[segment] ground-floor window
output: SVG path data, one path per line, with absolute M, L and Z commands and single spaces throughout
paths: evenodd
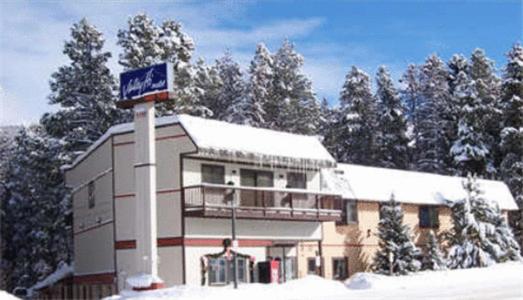
M 217 258 L 209 258 L 209 284 L 214 285 L 227 284 L 234 281 L 234 263 L 232 259 L 228 260 L 226 257 L 221 257 Z M 247 282 L 247 262 L 245 258 L 237 257 L 238 273 L 238 282 Z
M 316 275 L 316 258 L 314 257 L 309 257 L 307 260 L 307 274 L 311 274 Z
M 334 280 L 343 280 L 347 278 L 348 276 L 348 261 L 346 257 L 338 257 L 332 259 L 332 275 Z

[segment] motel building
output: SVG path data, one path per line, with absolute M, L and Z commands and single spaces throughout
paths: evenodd
M 446 202 L 465 198 L 462 183 L 463 178 L 337 163 L 316 138 L 183 115 L 157 118 L 155 127 L 156 163 L 156 238 L 158 275 L 166 286 L 181 284 L 223 286 L 232 282 L 232 254 L 237 253 L 239 284 L 276 281 L 281 282 L 312 274 L 342 281 L 357 272 L 366 271 L 378 246 L 377 233 L 380 203 L 389 200 L 391 193 L 402 205 L 405 213 L 404 222 L 410 225 L 415 243 L 422 247 L 428 229 L 439 233 L 451 227 L 451 217 Z M 143 213 L 137 210 L 134 174 L 135 140 L 134 125 L 130 123 L 114 126 L 70 166 L 65 171 L 67 185 L 72 189 L 74 213 L 74 275 L 65 296 L 77 298 L 96 298 L 129 288 L 126 278 L 139 272 L 140 259 L 136 259 L 137 239 L 136 224 Z M 504 211 L 518 208 L 504 182 L 479 180 L 487 198 L 497 202 Z M 237 246 L 231 247 L 232 199 L 234 203 Z
M 134 122 L 113 126 L 69 166 L 64 167 L 66 185 L 70 188 L 73 205 L 74 267 L 71 276 L 39 287 L 41 298 L 61 298 L 92 299 L 115 294 L 124 289 L 145 290 L 180 284 L 214 286 L 230 285 L 235 276 L 240 284 L 257 283 L 279 283 L 313 274 L 336 280 L 343 280 L 355 273 L 367 270 L 378 247 L 377 232 L 380 204 L 394 196 L 404 209 L 404 222 L 410 226 L 416 245 L 423 246 L 429 229 L 441 233 L 451 228 L 450 202 L 460 200 L 466 196 L 462 186 L 463 178 L 337 163 L 316 137 L 288 133 L 184 115 L 155 118 L 154 102 L 172 99 L 172 65 L 161 64 L 121 73 L 121 107 L 134 109 Z M 517 209 L 516 203 L 503 182 L 478 180 L 486 198 L 496 202 L 504 212 Z

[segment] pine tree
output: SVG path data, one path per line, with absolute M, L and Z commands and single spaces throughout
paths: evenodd
M 71 255 L 71 202 L 63 186 L 63 177 L 60 167 L 70 159 L 62 154 L 63 146 L 61 142 L 47 135 L 41 126 L 33 126 L 22 130 L 15 140 L 16 148 L 8 165 L 7 184 L 11 197 L 4 203 L 6 212 L 5 217 L 5 249 L 3 257 L 7 274 L 9 274 L 8 283 L 9 290 L 28 288 L 51 273 L 61 261 L 69 262 Z
M 209 110 L 198 102 L 199 91 L 194 82 L 195 71 L 190 62 L 194 49 L 194 42 L 188 35 L 183 32 L 181 24 L 172 20 L 166 20 L 160 25 L 155 24 L 146 14 L 138 14 L 129 18 L 127 29 L 119 30 L 117 44 L 122 47 L 122 53 L 120 55 L 119 62 L 126 70 L 143 67 L 163 62 L 169 62 L 173 64 L 174 74 L 175 101 L 168 101 L 157 105 L 157 115 L 168 115 L 174 113 L 187 113 L 206 116 L 210 114 Z
M 483 197 L 483 193 L 475 177 L 469 175 L 467 179 L 463 184 L 464 188 L 467 193 L 467 197 L 461 201 L 452 204 L 452 215 L 453 225 L 451 232 L 449 255 L 448 263 L 450 268 L 464 268 L 488 266 L 497 262 L 502 262 L 510 260 L 521 260 L 519 253 L 520 249 L 498 206 Z
M 403 109 L 400 98 L 389 74 L 385 67 L 381 66 L 378 70 L 376 81 L 377 85 L 377 89 L 376 98 L 378 102 L 377 107 L 377 133 L 376 144 L 377 154 L 376 158 L 379 165 L 383 167 L 401 169 L 406 169 L 408 166 L 408 139 L 406 133 L 406 123 L 403 113 Z
M 503 74 L 501 105 L 502 112 L 503 112 L 501 121 L 502 129 L 500 133 L 501 140 L 500 145 L 501 162 L 499 167 L 501 175 L 503 179 L 510 189 L 520 209 L 510 213 L 510 223 L 515 232 L 521 248 L 523 248 L 523 47 L 519 44 L 515 44 L 508 54 L 508 61 Z
M 101 33 L 84 18 L 78 23 L 73 25 L 71 32 L 71 40 L 66 42 L 63 52 L 70 60 L 70 64 L 60 67 L 57 72 L 52 74 L 50 84 L 51 94 L 49 98 L 51 104 L 60 106 L 57 112 L 45 114 L 40 121 L 49 134 L 63 141 L 65 150 L 73 154 L 77 154 L 83 151 L 96 140 L 112 125 L 118 120 L 119 114 L 115 107 L 115 98 L 116 82 L 107 65 L 108 60 L 112 54 L 103 50 L 104 44 L 104 39 Z
M 432 54 L 421 67 L 420 82 L 422 94 L 422 102 L 419 108 L 418 116 L 419 120 L 417 132 L 416 151 L 418 154 L 416 160 L 416 170 L 443 174 L 448 173 L 451 163 L 448 155 L 450 148 L 449 136 L 454 129 L 449 121 L 454 112 L 448 110 L 451 108 L 448 84 L 448 74 L 444 64 L 438 56 Z
M 425 251 L 422 262 L 422 270 L 441 270 L 446 268 L 446 264 L 443 253 L 440 248 L 439 243 L 433 231 L 432 230 L 428 233 L 427 242 L 425 247 Z
M 374 257 L 372 268 L 374 272 L 381 274 L 390 274 L 389 259 L 389 253 L 392 253 L 392 271 L 394 275 L 404 275 L 409 273 L 419 271 L 421 264 L 418 259 L 420 255 L 420 251 L 416 247 L 410 238 L 410 230 L 408 225 L 403 224 L 403 211 L 400 204 L 394 200 L 394 196 L 391 194 L 391 199 L 387 202 L 383 203 L 381 207 L 381 217 L 378 226 L 379 248 Z
M 487 148 L 486 139 L 483 133 L 483 129 L 484 125 L 482 121 L 483 107 L 479 98 L 475 82 L 465 72 L 461 71 L 456 77 L 453 96 L 459 108 L 459 118 L 457 136 L 450 151 L 456 167 L 457 174 L 464 175 L 471 173 L 481 176 L 485 175 L 487 168 L 487 161 L 489 152 Z
M 485 140 L 485 144 L 491 155 L 487 159 L 487 164 L 484 176 L 494 177 L 497 174 L 496 165 L 499 160 L 499 133 L 501 129 L 500 124 L 501 113 L 500 94 L 501 82 L 496 73 L 493 61 L 486 57 L 485 52 L 481 49 L 475 49 L 471 55 L 469 75 L 474 80 L 478 98 L 481 104 L 481 112 L 480 119 L 483 125 L 480 130 Z
M 195 65 L 195 69 L 194 84 L 197 89 L 197 94 L 199 104 L 200 103 L 211 111 L 213 111 L 213 107 L 217 106 L 219 97 L 223 87 L 223 83 L 216 65 L 210 66 L 206 64 L 204 60 L 200 58 Z M 214 111 L 212 116 L 214 118 Z
M 294 45 L 286 39 L 273 57 L 273 80 L 272 85 L 274 89 L 274 94 L 265 102 L 266 122 L 270 128 L 303 134 L 314 134 L 318 131 L 319 109 L 319 105 L 314 94 L 310 80 L 302 73 L 303 57 L 295 51 Z
M 213 113 L 213 118 L 230 122 L 239 123 L 243 123 L 242 103 L 245 96 L 245 84 L 243 80 L 243 76 L 238 63 L 234 61 L 230 52 L 226 52 L 224 56 L 216 61 L 216 68 L 222 83 L 215 105 L 208 107 Z
M 247 95 L 244 104 L 243 111 L 245 118 L 244 123 L 257 127 L 267 127 L 266 115 L 267 113 L 265 109 L 270 109 L 270 115 L 274 116 L 276 115 L 277 107 L 270 99 L 274 97 L 273 78 L 273 62 L 272 55 L 263 43 L 257 45 L 254 57 L 249 66 L 249 79 L 247 87 Z
M 347 75 L 340 96 L 340 107 L 339 112 L 335 126 L 337 131 L 338 149 L 336 154 L 337 159 L 343 162 L 353 163 L 367 165 L 375 165 L 375 141 L 376 119 L 376 103 L 371 91 L 369 76 L 361 70 L 353 66 L 351 70 Z
M 417 158 L 416 143 L 419 139 L 419 131 L 418 133 L 420 119 L 419 117 L 421 102 L 422 104 L 422 94 L 420 82 L 420 69 L 418 65 L 410 64 L 400 80 L 400 82 L 403 86 L 400 92 L 402 102 L 405 108 L 405 113 L 407 124 L 407 132 L 409 156 L 409 169 L 415 169 L 415 162 L 417 162 Z

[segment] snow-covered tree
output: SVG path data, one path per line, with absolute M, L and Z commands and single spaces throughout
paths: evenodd
M 318 123 L 320 111 L 318 102 L 312 89 L 311 81 L 303 74 L 302 69 L 304 61 L 302 56 L 296 52 L 294 45 L 286 39 L 273 57 L 273 80 L 272 85 L 275 93 L 265 102 L 266 122 L 268 127 L 301 134 L 315 134 L 318 129 Z
M 487 168 L 487 164 L 489 152 L 487 148 L 486 139 L 484 133 L 484 123 L 482 122 L 483 106 L 477 92 L 475 81 L 470 78 L 464 71 L 460 71 L 455 81 L 455 85 L 453 93 L 454 100 L 459 107 L 459 119 L 456 139 L 453 144 L 450 150 L 456 169 L 456 173 L 460 175 L 465 175 L 471 173 L 481 176 L 485 175 Z
M 71 28 L 71 40 L 65 42 L 63 53 L 69 58 L 70 64 L 62 66 L 51 76 L 50 85 L 51 93 L 49 97 L 50 104 L 59 105 L 59 109 L 55 112 L 45 114 L 40 121 L 49 134 L 63 141 L 65 150 L 73 154 L 77 154 L 83 151 L 96 140 L 112 125 L 118 121 L 119 113 L 115 107 L 115 100 L 116 82 L 107 65 L 108 60 L 112 55 L 103 49 L 104 45 L 103 35 L 84 18 Z
M 509 187 L 519 207 L 519 210 L 510 214 L 510 222 L 519 241 L 521 247 L 523 247 L 523 47 L 519 44 L 515 44 L 508 54 L 508 61 L 503 74 L 501 108 L 503 113 L 501 121 L 502 129 L 500 133 L 501 140 L 500 144 L 501 162 L 499 167 L 502 178 Z
M 257 127 L 266 127 L 266 113 L 265 109 L 271 109 L 271 115 L 276 115 L 275 109 L 278 108 L 265 103 L 270 102 L 273 104 L 270 99 L 274 96 L 273 79 L 273 59 L 271 54 L 264 44 L 261 43 L 257 45 L 254 57 L 250 64 L 248 72 L 249 74 L 249 80 L 247 86 L 246 98 L 244 104 L 243 110 L 244 116 L 244 123 Z
M 421 266 L 419 259 L 421 252 L 410 239 L 410 229 L 407 225 L 403 224 L 403 211 L 400 204 L 396 202 L 392 194 L 391 199 L 387 202 L 383 203 L 381 207 L 381 217 L 378 226 L 379 248 L 375 254 L 372 265 L 373 271 L 380 274 L 390 274 L 389 253 L 392 253 L 392 270 L 394 275 L 404 275 L 409 273 L 418 271 Z
M 340 107 L 335 126 L 336 138 L 338 145 L 335 155 L 337 159 L 343 162 L 371 165 L 376 164 L 375 159 L 376 102 L 371 92 L 370 79 L 368 75 L 363 71 L 353 66 L 347 75 L 340 96 Z
M 22 129 L 15 141 L 15 150 L 8 165 L 7 186 L 10 192 L 10 197 L 4 205 L 6 213 L 3 219 L 5 228 L 3 260 L 5 271 L 9 275 L 7 283 L 10 291 L 16 288 L 28 288 L 51 273 L 61 261 L 69 262 L 71 253 L 71 203 L 63 186 L 63 177 L 60 167 L 70 159 L 63 155 L 63 144 L 58 140 L 47 135 L 41 125 Z
M 406 169 L 408 166 L 408 139 L 406 134 L 407 128 L 404 116 L 404 112 L 399 95 L 387 70 L 384 66 L 380 66 L 376 76 L 377 90 L 376 94 L 377 106 L 376 151 L 377 149 L 376 157 L 378 165 L 389 168 Z
M 173 64 L 174 72 L 175 101 L 168 101 L 157 105 L 157 115 L 166 115 L 174 113 L 187 113 L 199 115 L 208 115 L 209 111 L 198 102 L 198 95 L 199 91 L 194 82 L 195 71 L 190 62 L 194 49 L 194 43 L 191 37 L 184 33 L 180 23 L 172 20 L 166 20 L 160 25 L 155 24 L 155 22 L 146 15 L 142 13 L 129 18 L 127 29 L 118 30 L 118 45 L 122 47 L 122 52 L 119 58 L 119 62 L 126 70 L 143 67 L 163 62 L 169 62 Z
M 405 72 L 399 81 L 401 85 L 400 93 L 402 102 L 405 109 L 405 113 L 407 124 L 407 137 L 409 141 L 408 145 L 409 155 L 409 169 L 415 169 L 415 162 L 417 161 L 416 142 L 419 138 L 418 136 L 419 120 L 420 120 L 418 116 L 422 100 L 422 94 L 420 82 L 420 67 L 414 64 L 409 64 Z
M 483 125 L 480 130 L 485 140 L 485 144 L 490 153 L 489 157 L 487 157 L 486 173 L 482 176 L 487 176 L 491 177 L 497 175 L 496 165 L 496 161 L 499 161 L 499 133 L 501 129 L 500 124 L 501 112 L 500 94 L 501 82 L 496 73 L 494 62 L 488 58 L 482 49 L 475 49 L 472 54 L 470 60 L 469 75 L 475 83 L 476 92 L 479 99 L 481 115 L 479 117 Z
M 461 54 L 454 54 L 451 58 L 447 64 L 448 68 L 448 79 L 449 93 L 452 94 L 454 93 L 454 90 L 457 83 L 458 75 L 461 72 L 465 72 L 463 73 L 469 74 L 469 63 L 466 57 Z
M 497 262 L 503 262 L 509 260 L 521 260 L 519 253 L 520 249 L 499 208 L 490 201 L 486 199 L 482 196 L 483 193 L 475 177 L 469 175 L 463 186 L 467 194 L 466 198 L 461 201 L 452 204 L 452 218 L 453 224 L 449 241 L 450 247 L 448 253 L 448 266 L 451 268 L 464 268 L 488 266 Z
M 441 251 L 439 243 L 436 236 L 432 230 L 428 232 L 427 241 L 425 248 L 425 250 L 422 261 L 422 270 L 441 270 L 446 268 L 446 264 L 443 252 Z
M 238 63 L 234 61 L 230 52 L 226 52 L 225 55 L 216 61 L 216 69 L 222 84 L 218 97 L 213 106 L 208 107 L 213 113 L 213 118 L 230 122 L 239 123 L 243 123 L 242 103 L 245 95 L 245 85 L 240 67 Z
M 417 155 L 415 164 L 417 170 L 443 174 L 447 173 L 450 166 L 449 155 L 450 143 L 448 139 L 449 132 L 453 130 L 452 124 L 449 124 L 449 119 L 454 114 L 451 110 L 448 82 L 448 73 L 442 60 L 437 55 L 431 55 L 421 67 L 420 80 L 420 87 L 422 94 L 422 99 L 418 109 L 418 119 L 417 138 L 415 142 Z

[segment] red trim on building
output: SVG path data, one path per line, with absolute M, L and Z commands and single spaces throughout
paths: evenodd
M 163 190 L 157 190 L 157 194 L 163 194 L 176 193 L 181 191 L 181 189 L 165 189 Z M 125 194 L 115 195 L 114 197 L 115 199 L 120 198 L 127 198 L 134 197 L 135 195 L 135 193 L 128 193 L 130 194 Z
M 170 135 L 168 136 L 158 137 L 154 140 L 159 141 L 171 139 L 175 139 L 180 138 L 187 137 L 187 134 L 180 134 L 176 135 Z M 113 143 L 113 147 L 123 146 L 128 145 L 134 144 L 134 141 L 129 141 L 125 142 Z
M 115 241 L 115 249 L 119 250 L 124 249 L 135 249 L 136 247 L 136 241 L 134 240 L 122 240 L 120 241 Z
M 76 284 L 114 284 L 115 282 L 115 278 L 116 274 L 113 272 L 109 272 L 111 273 L 104 273 L 94 274 L 82 275 L 74 276 L 73 279 L 73 283 Z
M 173 135 L 161 137 L 156 138 L 156 141 L 171 139 L 175 139 L 184 137 L 188 136 L 185 134 L 180 134 L 176 135 Z
M 157 243 L 158 247 L 180 246 L 183 244 L 183 238 L 181 237 L 165 237 L 163 238 L 159 238 L 157 239 Z
M 109 224 L 113 223 L 112 219 L 111 221 L 107 221 L 101 224 L 84 229 L 80 230 L 81 231 L 74 232 L 74 235 L 82 234 L 83 233 L 99 228 Z
M 187 246 L 194 246 L 217 247 L 223 247 L 223 239 L 219 238 L 210 239 L 194 238 L 170 237 L 157 238 L 157 247 Z M 239 247 L 264 247 L 273 245 L 273 241 L 271 240 L 243 239 L 239 241 Z M 115 241 L 115 249 L 119 250 L 128 249 L 136 249 L 136 240 L 123 240 L 121 241 Z

